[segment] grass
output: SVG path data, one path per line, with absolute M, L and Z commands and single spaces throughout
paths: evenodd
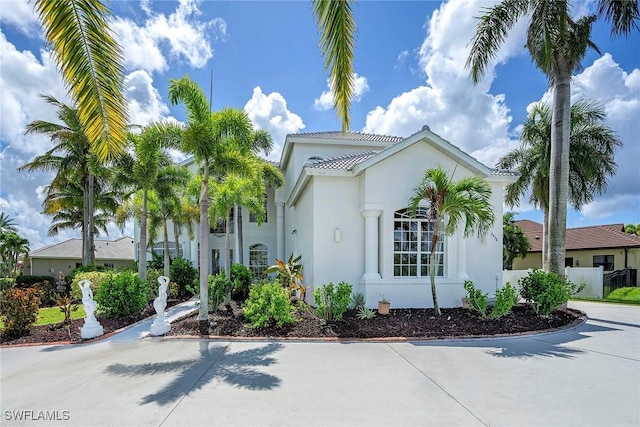
M 36 326 L 54 324 L 60 323 L 64 321 L 64 314 L 60 311 L 59 307 L 48 307 L 44 308 L 40 308 L 35 325 Z M 77 310 L 71 313 L 72 320 L 84 318 L 86 315 L 83 305 L 79 304 Z M 0 321 L 0 329 L 4 328 L 4 323 Z
M 636 304 L 640 305 L 640 287 L 626 287 L 617 289 L 612 292 L 606 297 L 601 299 L 597 298 L 578 298 L 572 297 L 572 299 L 589 301 L 606 302 L 629 304 Z

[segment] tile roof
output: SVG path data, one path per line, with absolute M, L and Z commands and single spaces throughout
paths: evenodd
M 134 260 L 134 246 L 132 237 L 123 237 L 112 241 L 110 240 L 95 240 L 95 258 L 101 260 Z M 38 258 L 65 258 L 82 259 L 82 239 L 73 238 L 68 240 L 31 251 L 28 256 Z
M 350 171 L 358 164 L 376 155 L 380 151 L 366 151 L 368 152 L 363 152 L 328 158 L 326 159 L 312 160 L 305 162 L 305 167 L 317 169 L 326 169 Z
M 602 225 L 572 228 L 567 228 L 566 241 L 566 250 L 574 250 L 635 247 L 640 247 L 640 236 L 630 234 L 623 232 L 623 224 L 609 224 Z M 541 252 L 542 248 L 542 224 L 528 220 L 515 221 L 523 230 L 528 237 L 532 247 L 531 252 Z
M 339 131 L 324 131 L 322 132 L 314 132 L 304 133 L 288 134 L 289 137 L 307 138 L 314 139 L 323 139 L 347 141 L 360 141 L 369 142 L 392 143 L 396 143 L 400 142 L 405 138 L 396 136 L 381 135 L 357 132 L 349 132 L 343 133 Z
M 491 175 L 498 176 L 520 176 L 520 173 L 516 171 L 501 169 L 494 169 L 491 171 Z

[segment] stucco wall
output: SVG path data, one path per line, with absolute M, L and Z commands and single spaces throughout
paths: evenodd
M 593 267 L 593 256 L 600 255 L 614 255 L 614 270 L 625 269 L 625 253 L 624 249 L 617 248 L 615 249 L 581 250 L 572 250 L 566 251 L 566 258 L 573 257 L 573 267 Z M 524 259 L 520 258 L 516 258 L 513 263 L 513 270 L 525 270 L 531 268 L 542 268 L 541 252 L 529 253 Z M 627 267 L 638 269 L 640 268 L 640 248 L 628 249 L 627 262 Z
M 37 258 L 32 258 L 25 266 L 23 270 L 23 274 L 42 275 L 50 275 L 57 277 L 59 271 L 62 271 L 65 275 L 68 275 L 70 271 L 76 268 L 76 264 L 82 264 L 82 259 Z M 103 265 L 106 263 L 113 264 L 115 269 L 133 266 L 133 260 L 106 260 L 96 259 L 96 265 Z

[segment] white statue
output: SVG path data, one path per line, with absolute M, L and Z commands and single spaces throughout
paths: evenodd
M 103 327 L 100 325 L 95 316 L 95 312 L 97 305 L 93 298 L 93 294 L 91 288 L 91 282 L 85 279 L 79 282 L 78 285 L 82 292 L 82 301 L 86 315 L 85 322 L 80 331 L 81 333 L 81 338 L 86 339 L 93 338 L 104 334 Z
M 167 303 L 167 290 L 170 278 L 165 276 L 160 276 L 157 280 L 160 285 L 158 289 L 158 297 L 154 299 L 153 305 L 156 312 L 156 317 L 151 326 L 151 335 L 157 336 L 166 334 L 171 328 L 170 323 L 165 320 L 165 310 Z

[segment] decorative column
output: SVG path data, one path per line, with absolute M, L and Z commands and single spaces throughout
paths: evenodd
M 379 252 L 378 219 L 381 213 L 381 210 L 373 209 L 366 209 L 362 211 L 365 222 L 364 251 L 364 272 L 363 279 L 380 279 L 381 275 L 379 274 L 378 261 Z
M 457 278 L 465 280 L 469 278 L 468 274 L 466 272 L 466 239 L 462 231 L 458 231 L 456 234 L 457 244 L 457 252 L 456 256 L 457 260 Z
M 284 226 L 284 202 L 275 202 L 277 213 L 277 225 L 276 223 L 277 229 L 276 235 L 277 245 L 276 258 L 284 261 L 284 241 L 285 237 Z

